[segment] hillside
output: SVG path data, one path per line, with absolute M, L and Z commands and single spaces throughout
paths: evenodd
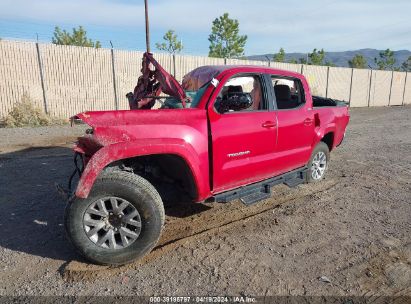
M 326 52 L 325 60 L 333 63 L 337 66 L 348 67 L 348 60 L 352 59 L 356 54 L 361 54 L 366 58 L 369 65 L 374 68 L 376 67 L 374 60 L 375 57 L 379 57 L 380 50 L 372 49 L 360 49 L 360 50 L 337 52 Z M 411 51 L 405 50 L 400 50 L 398 51 L 394 51 L 394 55 L 396 59 L 397 65 L 398 67 L 411 55 Z M 306 58 L 307 54 L 303 53 L 286 53 L 286 61 L 293 59 Z M 272 58 L 274 54 L 265 54 L 263 55 L 259 55 L 247 56 L 248 59 L 253 60 L 267 60 L 266 56 Z

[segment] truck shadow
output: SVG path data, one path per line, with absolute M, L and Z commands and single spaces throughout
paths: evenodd
M 178 218 L 184 218 L 207 211 L 208 210 L 212 208 L 202 203 L 193 203 L 187 199 L 181 199 L 183 200 L 173 201 L 167 201 L 164 203 L 166 216 L 168 216 Z
M 0 154 L 0 206 L 2 210 L 0 220 L 0 246 L 7 249 L 47 258 L 67 261 L 72 260 L 82 260 L 68 241 L 65 235 L 63 220 L 64 210 L 66 204 L 56 191 L 55 182 L 66 187 L 68 179 L 73 170 L 72 149 L 64 147 L 42 147 L 25 149 L 15 152 Z M 166 215 L 183 218 L 206 211 L 209 207 L 202 204 L 195 204 L 180 203 L 165 206 Z

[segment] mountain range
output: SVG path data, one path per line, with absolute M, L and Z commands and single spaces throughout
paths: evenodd
M 363 55 L 366 59 L 369 66 L 373 68 L 378 67 L 375 63 L 374 58 L 379 58 L 379 53 L 383 50 L 371 49 L 361 49 L 352 51 L 332 52 L 327 52 L 326 50 L 325 61 L 332 62 L 335 66 L 344 67 L 349 67 L 348 61 L 350 60 L 357 54 Z M 411 51 L 405 50 L 400 50 L 398 51 L 394 51 L 394 56 L 396 60 L 396 66 L 399 66 L 411 56 Z M 286 53 L 286 61 L 288 62 L 293 59 L 299 60 L 301 58 L 306 58 L 308 54 L 304 53 Z M 272 60 L 274 54 L 265 54 L 261 55 L 257 55 L 247 56 L 247 59 L 252 60 L 259 60 L 266 61 L 268 56 Z

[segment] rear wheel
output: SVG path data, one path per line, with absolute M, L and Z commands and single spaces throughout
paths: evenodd
M 309 183 L 321 181 L 324 177 L 328 166 L 328 162 L 330 158 L 330 154 L 328 146 L 323 142 L 319 142 L 313 151 L 310 160 L 308 164 L 307 179 Z
M 143 256 L 153 248 L 159 239 L 164 222 L 164 207 L 158 192 L 148 181 L 138 175 L 121 171 L 104 172 L 96 181 L 88 198 L 84 199 L 77 198 L 68 204 L 65 213 L 65 226 L 68 237 L 80 254 L 90 261 L 98 264 L 119 265 L 128 263 Z

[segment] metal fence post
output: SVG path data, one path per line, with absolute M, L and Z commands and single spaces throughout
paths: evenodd
M 43 98 L 44 110 L 46 114 L 49 114 L 48 109 L 47 101 L 46 96 L 44 80 L 43 70 L 43 66 L 40 53 L 39 43 L 37 41 L 36 43 L 36 47 L 38 60 L 40 76 L 41 84 L 42 88 Z
M 113 81 L 114 97 L 115 109 L 117 110 L 119 109 L 118 102 L 117 89 L 116 82 L 115 67 L 115 63 L 114 54 L 113 45 L 111 41 L 110 40 L 111 48 L 111 53 L 112 69 Z
M 172 55 L 173 65 L 173 76 L 175 79 L 176 75 L 176 61 L 175 54 Z
M 405 80 L 404 84 L 403 97 L 402 101 L 402 105 L 404 105 L 405 101 L 405 95 L 407 82 L 408 76 L 408 72 L 406 72 Z
M 393 80 L 394 76 L 394 71 L 392 71 L 392 75 L 390 87 L 389 97 L 388 106 L 390 106 L 392 93 Z
M 326 86 L 326 96 L 324 97 L 328 98 L 328 94 L 329 78 L 330 68 L 328 65 L 327 69 L 327 73 Z
M 373 69 L 371 69 L 370 72 L 371 72 L 370 77 L 369 89 L 368 100 L 368 105 L 366 106 L 370 107 L 371 92 L 372 82 L 372 75 Z
M 227 63 L 227 58 L 224 58 L 224 65 L 228 64 Z
M 351 102 L 352 94 L 353 80 L 354 68 L 352 68 L 351 71 L 350 89 L 349 96 L 349 101 L 348 106 L 350 107 Z
M 304 64 L 301 64 L 301 69 L 300 74 L 303 74 L 304 68 Z
M 268 62 L 268 67 L 271 67 L 271 61 L 269 57 L 267 56 L 265 56 Z

